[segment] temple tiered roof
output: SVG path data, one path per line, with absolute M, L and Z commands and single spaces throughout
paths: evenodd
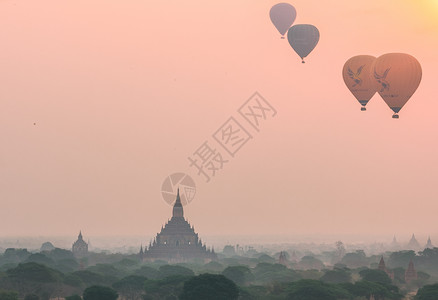
M 149 247 L 145 247 L 142 259 L 151 261 L 156 260 L 166 260 L 170 262 L 179 262 L 197 259 L 210 260 L 216 259 L 216 255 L 213 250 L 207 249 L 206 247 L 198 237 L 198 235 L 190 224 L 184 217 L 184 213 L 178 189 L 178 191 L 175 203 L 173 207 L 173 213 L 172 217 L 165 225 L 153 240 L 149 243 Z

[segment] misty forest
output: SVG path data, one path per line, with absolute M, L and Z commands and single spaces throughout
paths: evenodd
M 107 251 L 82 253 L 78 256 L 70 250 L 56 248 L 49 242 L 44 243 L 40 249 L 31 251 L 21 248 L 6 248 L 0 258 L 0 299 L 39 299 L 44 300 L 57 298 L 93 300 L 94 299 L 115 299 L 119 298 L 129 300 L 146 299 L 305 299 L 309 300 L 362 299 L 414 299 L 414 292 L 418 290 L 415 299 L 436 299 L 438 272 L 438 248 L 426 248 L 417 252 L 413 250 L 390 250 L 395 244 L 387 244 L 387 250 L 380 253 L 382 245 L 367 246 L 367 252 L 353 245 L 345 245 L 339 241 L 331 245 L 301 244 L 285 246 L 257 247 L 233 245 L 226 245 L 217 255 L 217 259 L 207 262 L 201 258 L 179 263 L 169 263 L 163 260 L 145 261 L 143 248 L 139 253 L 130 254 L 112 253 Z

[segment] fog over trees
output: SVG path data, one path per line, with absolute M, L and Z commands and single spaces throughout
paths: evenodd
M 170 263 L 161 260 L 151 261 L 144 261 L 138 253 L 89 252 L 85 257 L 76 258 L 69 249 L 39 247 L 33 250 L 22 248 L 6 248 L 0 256 L 0 299 L 10 300 L 21 299 L 34 300 L 56 298 L 66 298 L 70 300 L 85 299 L 105 299 L 112 300 L 118 297 L 128 300 L 145 299 L 204 299 L 209 294 L 211 299 L 358 299 L 411 299 L 419 291 L 415 299 L 437 299 L 438 265 L 438 248 L 427 248 L 420 251 L 403 250 L 368 253 L 372 245 L 365 247 L 367 251 L 359 249 L 355 246 L 338 242 L 331 244 L 311 245 L 301 244 L 253 246 L 237 245 L 226 245 L 218 252 L 218 259 L 213 261 L 194 260 Z M 408 277 L 410 264 L 414 267 L 414 277 Z

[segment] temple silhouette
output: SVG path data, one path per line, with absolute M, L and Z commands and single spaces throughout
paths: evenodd
M 409 263 L 408 268 L 405 272 L 405 282 L 409 284 L 411 281 L 419 279 L 416 271 L 414 267 L 414 265 L 412 259 L 411 259 Z
M 384 261 L 383 256 L 382 256 L 378 266 L 378 270 L 384 271 L 388 276 L 391 280 L 394 280 L 394 272 L 390 270 L 387 269 Z
M 141 247 L 139 255 L 142 260 L 146 261 L 165 260 L 169 262 L 182 262 L 202 259 L 204 262 L 213 260 L 218 258 L 213 249 L 207 249 L 206 245 L 202 243 L 194 229 L 194 228 L 184 217 L 184 213 L 178 189 L 176 200 L 174 205 L 172 218 L 170 219 L 156 236 L 143 251 L 143 247 Z
M 72 250 L 73 254 L 77 257 L 82 257 L 87 255 L 88 253 L 88 245 L 83 239 L 83 237 L 81 232 L 80 230 L 77 241 L 74 242 L 72 246 Z

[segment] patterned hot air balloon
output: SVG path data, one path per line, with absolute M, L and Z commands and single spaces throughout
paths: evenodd
M 381 56 L 376 59 L 373 65 L 373 76 L 377 91 L 386 103 L 394 112 L 393 118 L 399 118 L 398 113 L 411 97 L 417 89 L 420 83 L 422 76 L 422 71 L 420 63 L 413 56 L 402 53 L 389 53 Z
M 291 46 L 300 57 L 302 59 L 302 63 L 304 63 L 304 58 L 307 57 L 310 52 L 314 49 L 317 44 L 319 40 L 320 35 L 318 30 L 315 26 L 308 24 L 298 24 L 300 25 L 295 25 L 291 27 L 288 31 L 288 41 Z
M 284 36 L 289 28 L 291 27 L 296 18 L 296 12 L 295 8 L 291 5 L 287 3 L 278 3 L 271 8 L 270 13 L 270 18 L 272 22 L 282 36 L 281 38 L 284 39 Z
M 367 107 L 365 107 L 376 91 L 374 80 L 374 77 L 372 77 L 372 70 L 373 64 L 376 59 L 374 56 L 366 55 L 359 55 L 349 58 L 344 65 L 342 73 L 344 81 L 347 87 L 354 96 L 359 102 L 362 106 L 360 111 L 365 111 Z

